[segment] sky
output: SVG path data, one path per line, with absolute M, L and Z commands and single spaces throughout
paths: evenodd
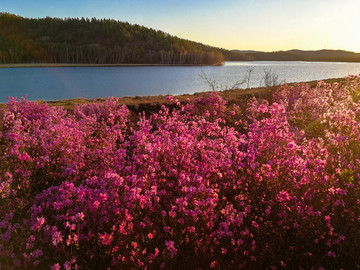
M 54 0 L 0 0 L 0 11 L 12 13 L 20 16 L 32 18 L 41 18 L 46 16 L 63 18 L 67 17 L 76 18 L 102 18 L 113 19 L 141 25 L 166 32 L 179 37 L 226 49 L 273 51 L 296 49 L 310 50 L 329 49 L 339 49 L 360 52 L 360 0 L 175 0 Z

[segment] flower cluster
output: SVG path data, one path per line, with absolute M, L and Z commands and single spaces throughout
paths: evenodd
M 313 88 L 306 84 L 283 85 L 273 93 L 272 101 L 252 99 L 247 106 L 247 111 L 240 112 L 238 105 L 229 105 L 217 93 L 184 105 L 169 97 L 173 110 L 163 105 L 161 110 L 148 116 L 141 114 L 136 117 L 124 106 L 119 106 L 116 98 L 110 98 L 106 102 L 78 106 L 72 111 L 12 97 L 0 114 L 0 269 L 183 269 L 236 268 L 253 269 L 332 269 L 336 268 L 355 269 L 360 263 L 360 170 L 360 76 L 350 76 L 342 83 L 328 84 L 321 82 Z

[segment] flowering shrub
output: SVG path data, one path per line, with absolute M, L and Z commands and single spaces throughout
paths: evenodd
M 103 104 L 78 105 L 72 112 L 23 99 L 11 99 L 0 113 L 0 269 L 7 269 L 153 269 L 212 268 L 277 269 L 286 268 L 312 269 L 336 268 L 355 269 L 360 263 L 360 152 L 360 106 L 359 101 L 360 77 L 351 76 L 344 83 L 331 85 L 320 82 L 314 89 L 305 84 L 283 85 L 274 93 L 271 104 L 265 100 L 253 100 L 248 104 L 246 112 L 240 112 L 237 105 L 230 106 L 216 93 L 183 106 L 173 99 L 175 109 L 171 110 L 165 106 L 148 117 L 140 114 L 136 123 L 127 107 L 117 105 L 117 99 L 110 98 Z

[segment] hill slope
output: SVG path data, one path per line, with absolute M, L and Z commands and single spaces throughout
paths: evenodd
M 25 18 L 7 13 L 0 13 L 0 64 L 35 63 L 93 64 L 173 64 L 208 65 L 219 64 L 225 60 L 230 61 L 297 61 L 337 61 L 360 62 L 360 54 L 351 52 L 330 50 L 312 51 L 291 50 L 287 51 L 270 52 L 226 50 L 179 38 L 166 33 L 135 24 L 106 19 L 86 18 L 78 19 L 70 18 L 62 19 L 49 17 L 34 19 Z
M 159 64 L 220 64 L 224 59 L 223 53 L 232 54 L 231 52 L 176 37 L 163 32 L 137 25 L 132 25 L 126 22 L 92 18 L 74 19 L 70 18 L 62 19 L 48 17 L 39 19 L 29 19 L 7 13 L 0 13 L 0 63 L 75 63 L 88 64 Z
M 254 61 L 328 61 L 341 62 L 339 61 L 348 62 L 360 62 L 360 53 L 356 53 L 342 50 L 322 50 L 312 51 L 294 50 L 282 51 L 270 52 L 248 51 L 234 50 L 231 52 L 238 54 L 238 56 L 243 58 L 243 60 Z

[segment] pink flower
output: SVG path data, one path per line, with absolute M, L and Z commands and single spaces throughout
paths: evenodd
M 165 241 L 166 246 L 168 250 L 175 248 L 174 247 L 174 242 L 172 241 Z
M 96 210 L 99 206 L 100 204 L 100 202 L 96 200 L 96 201 L 93 202 L 93 205 Z
M 284 191 L 280 191 L 280 192 L 277 196 L 276 200 L 279 202 L 288 201 L 290 198 L 289 194 L 287 193 L 289 192 L 282 190 Z
M 56 231 L 52 234 L 52 242 L 54 246 L 56 246 L 63 241 L 63 237 L 60 232 Z
M 336 256 L 335 252 L 329 251 L 328 254 L 329 258 L 330 257 L 336 258 Z
M 170 257 L 172 258 L 177 254 L 177 250 L 174 246 L 174 242 L 172 241 L 165 241 L 165 245 L 166 245 L 168 251 L 170 251 Z
M 83 212 L 80 212 L 76 214 L 75 217 L 75 218 L 78 222 L 83 220 L 85 216 Z
M 105 232 L 104 234 L 100 234 L 99 232 L 99 239 L 101 240 L 102 244 L 106 245 L 110 245 L 113 239 L 113 234 L 108 234 Z
M 61 268 L 61 266 L 57 263 L 51 266 L 51 270 L 60 270 Z
M 36 225 L 35 223 L 32 227 L 32 230 L 40 231 L 41 227 L 45 224 L 45 219 L 43 216 L 39 218 L 37 218 L 37 220 Z
M 103 202 L 107 200 L 107 195 L 104 193 L 100 193 L 99 198 L 100 202 Z
M 71 270 L 71 265 L 69 261 L 66 261 L 63 265 L 64 269 L 67 270 Z

